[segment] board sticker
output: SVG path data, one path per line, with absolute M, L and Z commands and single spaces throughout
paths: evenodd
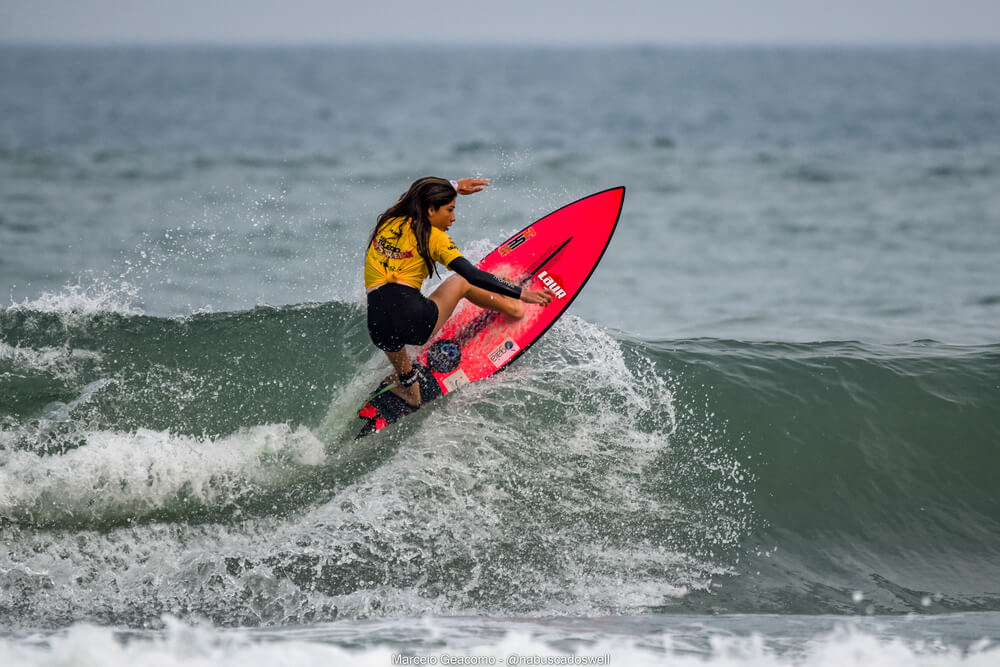
M 552 291 L 556 298 L 563 299 L 567 296 L 567 293 L 560 283 L 562 282 L 562 277 L 548 273 L 548 271 L 543 270 L 538 275 L 539 280 L 549 289 Z
M 505 256 L 521 245 L 529 239 L 534 237 L 536 233 L 532 227 L 529 227 L 498 248 L 498 251 L 501 256 Z
M 515 355 L 521 349 L 512 338 L 507 337 L 500 345 L 488 354 L 489 361 L 497 368 L 501 367 Z
M 450 392 L 471 382 L 463 370 L 460 369 L 450 375 L 442 379 L 442 383 L 446 389 Z

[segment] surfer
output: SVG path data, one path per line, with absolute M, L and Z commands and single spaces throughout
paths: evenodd
M 367 322 L 372 342 L 386 354 L 396 372 L 391 391 L 412 406 L 419 406 L 421 402 L 417 371 L 412 365 L 404 345 L 423 345 L 439 330 L 463 297 L 481 307 L 497 311 L 514 318 L 523 317 L 524 303 L 546 305 L 554 298 L 551 290 L 526 290 L 490 273 L 477 268 L 461 254 L 447 232 L 455 220 L 456 193 L 466 195 L 478 192 L 489 185 L 489 180 L 468 178 L 452 181 L 434 177 L 426 177 L 416 180 L 396 203 L 380 215 L 370 238 L 366 255 L 364 273 L 368 309 Z M 436 262 L 455 272 L 441 283 L 428 298 L 419 291 L 425 279 L 437 273 Z

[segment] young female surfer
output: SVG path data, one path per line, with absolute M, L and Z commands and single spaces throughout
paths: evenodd
M 370 238 L 366 256 L 364 274 L 368 305 L 367 324 L 373 343 L 386 353 L 396 372 L 394 392 L 410 405 L 419 406 L 421 401 L 417 372 L 412 365 L 403 345 L 423 345 L 438 331 L 463 297 L 481 307 L 498 311 L 514 318 L 522 317 L 525 303 L 547 305 L 553 298 L 550 290 L 524 290 L 490 273 L 478 269 L 463 257 L 447 233 L 455 219 L 456 194 L 474 194 L 489 185 L 488 180 L 466 178 L 455 182 L 433 177 L 426 177 L 415 181 L 397 203 L 380 215 Z M 454 271 L 428 298 L 420 293 L 423 281 L 436 271 L 436 262 Z

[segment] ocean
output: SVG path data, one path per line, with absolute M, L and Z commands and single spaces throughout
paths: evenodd
M 391 664 L 824 665 L 994 665 L 1000 662 L 1000 98 L 1000 48 L 616 48 L 414 47 L 386 44 L 368 47 L 0 47 L 0 665 Z M 603 261 L 566 316 L 507 371 L 450 395 L 374 437 L 355 441 L 358 407 L 389 366 L 367 337 L 361 267 L 365 242 L 378 214 L 422 175 L 489 177 L 488 190 L 459 200 L 452 237 L 473 261 L 536 218 L 595 191 L 626 185 L 623 215 Z

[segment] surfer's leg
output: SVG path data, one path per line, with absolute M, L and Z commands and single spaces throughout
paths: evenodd
M 416 382 L 408 387 L 404 386 L 397 381 L 390 391 L 398 396 L 410 405 L 416 407 L 420 405 L 422 401 L 420 390 L 419 382 Z M 384 351 L 396 371 L 397 379 L 412 370 L 412 365 L 405 347 L 397 351 Z
M 501 312 L 515 318 L 520 318 L 524 312 L 524 304 L 516 299 L 492 293 L 486 290 L 472 286 L 468 281 L 458 274 L 452 274 L 428 297 L 438 305 L 438 320 L 431 335 L 436 334 L 451 315 L 459 302 L 463 298 L 467 298 L 473 303 L 481 307 Z

